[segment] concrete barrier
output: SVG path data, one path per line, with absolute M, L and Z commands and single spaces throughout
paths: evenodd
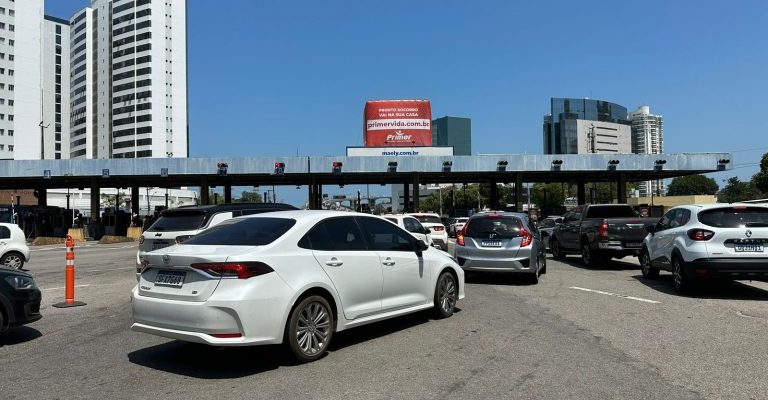
M 135 241 L 137 241 L 142 234 L 142 228 L 140 227 L 128 227 L 127 234 L 126 236 L 131 239 Z
M 66 240 L 65 238 L 59 237 L 38 237 L 34 239 L 34 241 L 30 244 L 33 246 L 50 245 L 61 244 L 65 244 Z
M 97 242 L 100 244 L 114 244 L 119 243 L 134 242 L 135 240 L 136 239 L 132 239 L 125 236 L 119 236 L 105 235 Z
M 82 228 L 69 228 L 68 231 L 67 235 L 71 237 L 74 242 L 84 242 L 86 241 L 85 236 L 85 230 Z

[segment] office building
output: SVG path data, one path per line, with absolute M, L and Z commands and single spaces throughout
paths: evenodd
M 625 107 L 606 101 L 586 99 L 551 98 L 551 114 L 544 117 L 543 132 L 543 145 L 545 154 L 581 154 L 598 153 L 609 154 L 613 153 L 628 154 L 632 152 L 631 141 L 631 129 L 630 124 L 627 120 L 627 111 Z
M 650 106 L 641 106 L 636 111 L 629 113 L 628 118 L 631 123 L 632 139 L 632 152 L 636 154 L 663 154 L 663 116 L 650 114 Z M 638 188 L 641 197 L 646 197 L 663 195 L 665 191 L 663 179 L 656 181 L 649 181 L 639 182 Z
M 471 155 L 471 119 L 467 118 L 445 116 L 432 121 L 432 136 L 433 146 L 452 146 L 454 149 L 454 155 Z
M 188 157 L 186 47 L 186 1 L 114 0 L 92 0 L 91 6 L 79 11 L 72 19 L 72 75 L 71 158 Z
M 45 159 L 68 159 L 70 154 L 69 128 L 70 103 L 69 99 L 70 75 L 70 26 L 68 21 L 45 15 L 43 23 L 42 50 L 42 73 L 41 82 L 43 95 L 42 100 L 42 117 L 41 130 L 43 151 L 38 158 Z
M 41 76 L 41 60 L 43 5 L 43 0 L 26 0 L 22 1 L 0 0 L 0 159 L 39 159 L 41 152 L 41 115 L 42 111 Z

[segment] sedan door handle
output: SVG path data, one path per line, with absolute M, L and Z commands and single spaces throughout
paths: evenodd
M 386 258 L 382 263 L 383 265 L 388 266 L 392 266 L 396 264 L 397 263 L 390 258 Z
M 338 267 L 343 265 L 343 262 L 334 257 L 335 258 L 332 258 L 328 261 L 325 262 L 326 265 L 333 267 Z

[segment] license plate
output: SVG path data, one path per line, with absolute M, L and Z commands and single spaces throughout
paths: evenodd
M 640 242 L 626 242 L 625 247 L 630 248 L 640 248 L 642 247 L 642 243 Z
M 502 246 L 502 242 L 500 241 L 482 241 L 481 244 L 484 247 L 500 247 Z
M 169 246 L 169 242 L 163 241 L 156 241 L 152 243 L 152 251 L 164 248 Z
M 155 285 L 169 286 L 174 287 L 181 287 L 184 283 L 186 272 L 178 271 L 160 271 L 157 275 L 155 282 Z
M 761 245 L 735 245 L 735 251 L 738 252 L 758 252 L 762 253 L 763 251 L 763 246 Z

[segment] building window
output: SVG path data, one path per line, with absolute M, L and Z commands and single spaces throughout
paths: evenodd
M 14 130 L 8 130 L 8 136 L 14 136 Z
M 9 151 L 14 151 L 14 145 L 9 145 L 8 148 Z
M 6 145 L 0 144 L 0 150 L 4 150 L 5 146 Z
M 9 44 L 10 46 L 14 46 L 15 42 L 15 40 L 11 39 L 9 39 Z
M 15 26 L 12 24 L 9 25 L 9 30 L 11 31 L 15 31 Z
M 12 61 L 16 58 L 15 57 L 13 54 L 9 54 L 9 60 Z
M 0 21 L 0 29 L 5 29 L 5 23 L 1 23 Z
M 10 69 L 8 71 L 8 75 L 10 76 L 14 76 L 14 70 Z M 11 57 L 13 57 L 12 55 Z
M 4 15 L 6 13 L 6 9 L 2 7 L 0 7 L 0 14 Z
M 9 122 L 10 121 L 14 121 L 14 115 L 10 114 L 8 117 Z

